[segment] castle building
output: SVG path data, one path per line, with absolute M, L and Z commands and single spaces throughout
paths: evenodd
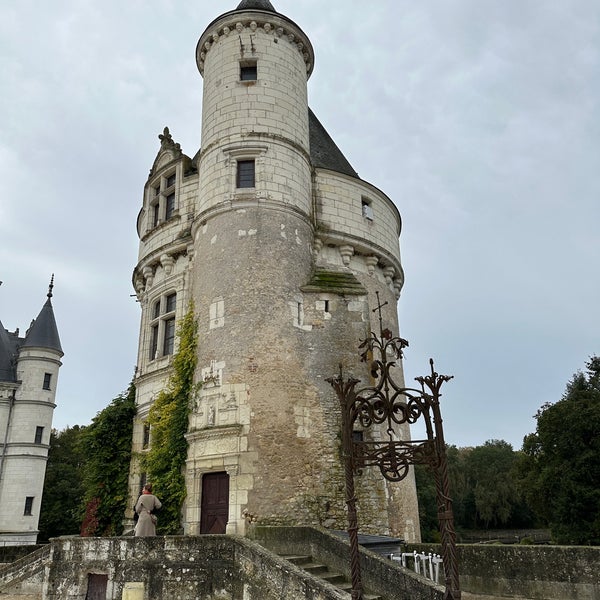
M 184 154 L 166 127 L 143 193 L 143 205 L 138 217 L 139 257 L 132 280 L 142 310 L 136 380 L 137 402 L 133 449 L 136 456 L 153 442 L 146 420 L 155 396 L 164 388 L 177 347 L 176 324 L 193 302 L 199 329 L 197 381 L 203 384 L 193 403 L 187 436 L 186 497 L 182 518 L 184 533 L 245 533 L 249 522 L 268 524 L 317 524 L 338 530 L 346 527 L 344 475 L 340 459 L 340 417 L 338 401 L 326 379 L 343 370 L 368 383 L 370 372 L 359 356 L 358 346 L 371 330 L 379 332 L 376 292 L 381 300 L 384 326 L 398 334 L 397 303 L 404 280 L 399 249 L 401 218 L 393 202 L 378 188 L 360 178 L 308 106 L 307 81 L 313 69 L 314 53 L 310 40 L 295 22 L 277 12 L 269 0 L 243 0 L 235 9 L 216 18 L 198 39 L 196 62 L 204 81 L 200 149 L 192 159 Z M 361 531 L 397 535 L 411 541 L 419 541 L 418 509 L 413 473 L 399 485 L 386 482 L 379 473 L 366 468 L 357 481 Z M 130 477 L 131 507 L 144 476 L 133 459 Z M 410 439 L 408 426 L 395 431 L 399 439 Z M 400 364 L 394 379 L 403 384 Z
M 0 322 L 0 545 L 7 546 L 36 544 L 40 511 L 55 401 L 58 373 L 63 355 L 51 301 L 53 284 L 51 283 L 45 304 L 23 338 L 19 336 L 19 330 L 9 333 Z

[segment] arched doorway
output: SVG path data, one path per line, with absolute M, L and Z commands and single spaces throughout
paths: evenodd
M 206 473 L 202 479 L 202 491 L 200 525 L 200 534 L 225 534 L 229 514 L 229 475 L 225 472 L 216 472 L 214 473 Z

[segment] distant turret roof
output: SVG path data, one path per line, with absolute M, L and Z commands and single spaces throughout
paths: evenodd
M 242 0 L 238 6 L 236 10 L 250 10 L 255 9 L 267 11 L 276 13 L 277 12 L 274 8 L 269 0 Z
M 309 107 L 309 132 L 310 154 L 311 160 L 314 167 L 326 169 L 342 173 L 355 178 L 359 178 L 357 173 L 346 158 Z
M 38 347 L 51 349 L 62 353 L 60 341 L 51 301 L 52 293 L 53 283 L 51 282 L 46 301 L 39 314 L 28 331 L 26 335 L 23 347 Z
M 15 350 L 7 332 L 0 320 L 0 381 L 15 381 L 14 362 L 13 358 Z

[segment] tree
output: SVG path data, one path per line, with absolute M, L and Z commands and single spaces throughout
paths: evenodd
M 127 391 L 120 394 L 104 409 L 97 414 L 85 431 L 82 438 L 82 448 L 86 459 L 84 481 L 84 511 L 81 531 L 81 535 L 118 535 L 122 533 L 122 522 L 128 497 L 128 480 L 132 441 L 133 421 L 136 412 L 135 399 L 135 387 L 132 381 Z
M 536 432 L 526 436 L 523 446 L 524 457 L 520 466 L 521 480 L 529 501 L 549 522 L 553 538 L 557 543 L 600 545 L 600 357 L 592 357 L 586 364 L 587 374 L 577 372 L 568 384 L 562 399 L 553 404 L 544 404 L 536 415 Z
M 510 528 L 534 527 L 536 523 L 536 517 L 525 501 L 516 481 L 515 470 L 519 457 L 510 444 L 502 440 L 488 440 L 482 446 L 457 448 L 456 446 L 447 446 L 446 451 L 455 526 L 458 532 L 471 529 Z M 432 474 L 429 468 L 417 466 L 415 471 L 420 512 L 422 540 L 427 541 L 437 541 L 438 533 L 435 487 Z
M 85 427 L 75 426 L 61 431 L 51 430 L 50 444 L 39 523 L 40 532 L 38 537 L 39 541 L 46 541 L 50 538 L 62 535 L 78 534 L 80 530 L 81 512 L 83 497 L 82 474 L 85 459 L 81 446 L 81 438 L 85 431 Z
M 477 524 L 487 528 L 532 526 L 535 520 L 534 515 L 526 507 L 516 480 L 516 467 L 518 460 L 518 455 L 509 443 L 503 440 L 488 440 L 483 445 L 472 449 L 467 456 L 465 467 L 469 483 L 469 487 L 472 491 L 477 518 Z

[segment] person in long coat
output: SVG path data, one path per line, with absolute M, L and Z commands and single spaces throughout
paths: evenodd
M 152 485 L 147 483 L 144 487 L 135 507 L 135 511 L 139 516 L 137 523 L 134 530 L 134 536 L 140 537 L 156 536 L 156 515 L 152 513 L 159 510 L 162 505 L 160 501 L 156 496 L 152 494 Z

